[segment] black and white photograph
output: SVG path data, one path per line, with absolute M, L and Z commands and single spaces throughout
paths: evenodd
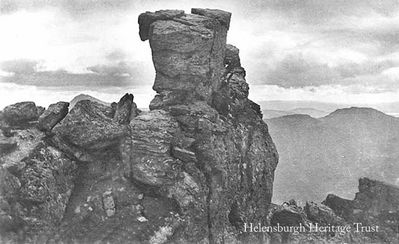
M 338 244 L 399 243 L 399 2 L 395 0 L 0 0 L 0 244 L 183 244 L 188 243 L 211 244 Z

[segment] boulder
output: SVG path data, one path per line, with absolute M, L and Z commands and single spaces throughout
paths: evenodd
M 35 128 L 30 128 L 23 130 L 15 130 L 12 136 L 5 139 L 13 144 L 16 143 L 16 146 L 13 146 L 13 149 L 7 151 L 0 155 L 0 161 L 3 167 L 8 168 L 10 171 L 15 172 L 21 168 L 25 166 L 23 159 L 28 158 L 31 153 L 42 141 L 45 135 L 42 132 Z
M 374 180 L 367 178 L 359 178 L 359 191 L 356 195 L 354 200 L 354 204 L 357 209 L 361 209 L 367 211 L 371 213 L 379 214 L 383 211 L 399 211 L 399 188 L 395 186 L 384 183 L 380 181 Z
M 8 106 L 4 108 L 3 113 L 3 117 L 8 124 L 12 125 L 16 125 L 29 122 L 37 120 L 39 116 L 40 110 L 38 112 L 38 110 L 34 102 L 20 102 Z
M 134 96 L 131 94 L 126 93 L 120 100 L 117 104 L 115 110 L 115 114 L 113 118 L 114 121 L 120 124 L 128 124 L 130 121 L 132 119 L 138 115 L 139 111 L 137 108 L 137 105 L 133 102 Z
M 58 102 L 50 105 L 47 110 L 45 110 L 41 116 L 40 115 L 37 127 L 38 126 L 39 130 L 41 130 L 46 132 L 50 132 L 55 125 L 57 124 L 67 115 L 68 111 L 69 103 L 67 102 Z
M 53 128 L 53 132 L 64 141 L 70 144 L 89 150 L 97 150 L 117 144 L 126 132 L 126 128 L 120 125 L 107 116 L 108 107 L 98 103 L 87 100 L 83 100 L 78 102 L 63 120 Z
M 306 202 L 306 204 L 304 210 L 308 219 L 313 222 L 321 224 L 325 226 L 330 225 L 339 226 L 344 224 L 344 220 L 335 214 L 332 209 L 322 204 L 318 204 L 313 202 Z
M 398 242 L 397 229 L 399 222 L 399 188 L 379 181 L 366 178 L 359 178 L 359 191 L 353 200 L 344 199 L 330 194 L 323 203 L 328 206 L 339 216 L 351 223 L 358 223 L 358 225 L 363 226 L 373 227 L 375 231 L 364 232 L 367 238 L 367 242 L 382 243 L 394 243 Z M 374 227 L 378 226 L 378 232 Z
M 350 219 L 352 215 L 354 209 L 354 205 L 352 201 L 347 199 L 344 199 L 332 194 L 329 194 L 325 200 L 322 203 L 330 208 L 339 216 L 343 217 L 347 219 Z

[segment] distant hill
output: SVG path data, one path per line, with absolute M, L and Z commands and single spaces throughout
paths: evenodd
M 288 111 L 276 110 L 262 110 L 263 118 L 264 119 L 268 119 L 275 118 L 287 115 L 288 115 L 292 114 Z
M 328 114 L 328 112 L 312 108 L 294 108 L 296 109 L 284 110 L 264 110 L 262 111 L 264 120 L 265 119 L 269 119 L 283 116 L 288 115 L 299 114 L 310 115 L 311 117 L 318 118 L 322 117 Z
M 326 115 L 331 112 L 335 111 L 337 109 L 344 107 L 349 107 L 349 105 L 345 104 L 326 103 L 322 102 L 315 101 L 297 100 L 288 101 L 282 100 L 271 100 L 267 101 L 258 101 L 258 102 L 261 106 L 261 108 L 266 109 L 274 110 L 287 111 L 294 110 L 298 108 L 311 108 L 322 111 L 326 111 L 328 113 L 324 115 Z
M 78 102 L 82 100 L 88 100 L 100 103 L 101 104 L 108 106 L 110 106 L 110 103 L 105 102 L 101 100 L 86 94 L 80 94 L 76 96 L 70 101 L 70 104 L 69 109 L 72 109 L 76 104 Z
M 293 114 L 304 114 L 312 116 L 310 117 L 319 118 L 325 116 L 329 113 L 325 111 L 312 108 L 297 108 L 289 111 L 290 112 Z
M 303 200 L 322 200 L 328 192 L 351 198 L 356 191 L 358 177 L 369 177 L 385 181 L 394 184 L 398 181 L 399 173 L 399 126 L 399 119 L 370 108 L 364 108 L 350 107 L 352 108 L 339 109 L 320 119 L 313 118 L 307 115 L 290 115 L 266 120 L 272 137 L 276 145 L 280 156 L 280 160 L 276 172 L 274 186 L 274 202 L 280 202 L 293 198 Z

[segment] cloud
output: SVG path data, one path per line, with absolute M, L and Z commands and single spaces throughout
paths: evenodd
M 272 68 L 264 73 L 258 84 L 276 85 L 287 88 L 293 88 L 314 87 L 335 84 L 351 86 L 355 85 L 366 86 L 375 88 L 369 92 L 384 91 L 391 89 L 395 90 L 399 88 L 394 82 L 399 76 L 393 74 L 392 70 L 396 70 L 397 63 L 389 60 L 377 61 L 372 61 L 368 60 L 360 63 L 346 63 L 335 66 L 331 66 L 306 57 L 301 52 L 288 55 L 280 61 Z
M 109 11 L 118 10 L 122 10 L 131 7 L 134 3 L 134 1 L 126 0 L 54 0 L 50 1 L 46 0 L 34 0 L 30 1 L 22 0 L 2 0 L 0 3 L 0 13 L 11 13 L 20 10 L 34 10 L 49 7 L 55 7 L 67 12 L 72 15 L 79 16 L 86 15 L 92 13 L 106 10 Z
M 39 63 L 38 61 L 21 59 L 23 60 L 11 60 L 3 62 L 0 65 L 0 69 L 6 72 L 17 74 L 28 74 L 36 72 Z
M 265 0 L 267 1 L 258 0 L 254 5 L 260 10 L 271 10 L 290 18 L 309 24 L 318 25 L 329 21 L 334 18 L 339 18 L 345 16 L 359 16 L 368 15 L 371 13 L 375 13 L 388 16 L 394 14 L 399 8 L 396 0 L 386 0 L 382 1 L 368 0 L 364 0 L 360 1 L 356 0 L 282 0 Z
M 238 46 L 243 65 L 247 70 L 249 84 L 275 85 L 285 89 L 319 88 L 318 92 L 330 85 L 346 86 L 353 91 L 359 91 L 372 93 L 399 89 L 395 82 L 398 76 L 394 68 L 399 65 L 399 56 L 395 59 L 389 56 L 399 48 L 398 7 L 396 0 L 255 0 L 248 1 L 230 0 L 216 0 L 193 1 L 173 0 L 169 1 L 157 0 L 148 1 L 140 0 L 37 0 L 33 1 L 19 0 L 0 0 L 0 12 L 7 16 L 0 22 L 0 26 L 6 32 L 0 43 L 2 59 L 26 58 L 25 63 L 21 61 L 2 65 L 1 70 L 15 75 L 1 78 L 5 81 L 20 84 L 32 84 L 36 86 L 51 86 L 65 89 L 69 86 L 102 87 L 124 87 L 130 84 L 153 84 L 154 71 L 151 62 L 151 53 L 148 43 L 141 43 L 138 37 L 137 17 L 140 12 L 157 10 L 163 8 L 178 8 L 187 10 L 191 7 L 221 8 L 233 12 L 232 24 L 229 33 L 229 42 Z
M 31 85 L 41 87 L 74 87 L 74 86 L 98 88 L 99 87 L 107 87 L 118 86 L 118 87 L 131 85 L 135 82 L 128 77 L 94 74 L 89 73 L 85 74 L 78 74 L 72 73 L 62 70 L 56 71 L 45 71 L 30 73 L 19 73 L 12 76 L 6 77 L 2 77 L 1 82 L 13 83 L 23 85 Z
M 5 77 L 0 77 L 0 81 L 3 82 L 25 85 L 30 85 L 42 87 L 77 87 L 75 86 L 96 88 L 105 87 L 124 87 L 134 85 L 145 85 L 142 80 L 147 80 L 151 83 L 151 79 L 146 79 L 146 72 L 140 63 L 132 62 L 120 62 L 116 64 L 106 65 L 98 65 L 87 67 L 87 73 L 73 73 L 65 70 L 45 71 L 38 71 L 37 69 L 39 62 L 30 60 L 13 60 L 0 63 L 0 69 L 13 74 Z
M 290 55 L 286 56 L 283 60 L 276 65 L 276 67 L 266 74 L 265 84 L 273 84 L 278 85 L 284 87 L 293 87 L 316 86 L 332 83 L 335 80 L 339 78 L 338 74 L 326 64 L 322 64 L 312 61 L 305 60 L 301 54 L 294 55 Z
M 125 62 L 121 62 L 116 65 L 97 65 L 88 67 L 87 70 L 88 70 L 101 75 L 121 76 L 130 76 L 134 75 L 137 71 L 133 67 L 129 66 Z
M 125 60 L 127 57 L 126 53 L 122 50 L 115 50 L 111 52 L 106 55 L 106 59 L 112 61 L 116 61 Z

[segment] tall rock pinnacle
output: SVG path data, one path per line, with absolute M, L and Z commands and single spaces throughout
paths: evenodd
M 187 101 L 200 100 L 210 102 L 210 98 L 213 92 L 219 88 L 220 84 L 220 78 L 224 71 L 223 61 L 225 54 L 226 37 L 230 22 L 231 13 L 219 10 L 199 9 L 192 9 L 192 14 L 186 14 L 182 11 L 174 10 L 163 10 L 152 13 L 148 12 L 144 13 L 139 16 L 140 36 L 143 41 L 148 39 L 151 45 L 153 60 L 156 72 L 155 82 L 153 88 L 157 93 L 157 95 L 150 104 L 151 109 L 163 107 L 164 106 L 183 103 Z
M 135 180 L 159 189 L 160 194 L 175 199 L 183 213 L 184 230 L 174 237 L 185 241 L 196 242 L 206 239 L 211 243 L 220 243 L 230 234 L 238 239 L 245 222 L 250 223 L 266 223 L 266 210 L 271 201 L 274 173 L 278 159 L 277 152 L 263 120 L 259 105 L 248 99 L 249 87 L 245 79 L 245 70 L 241 66 L 238 48 L 226 44 L 227 32 L 229 28 L 231 14 L 222 10 L 200 9 L 192 9 L 190 15 L 178 10 L 164 10 L 144 13 L 139 16 L 140 36 L 143 41 L 149 39 L 156 76 L 153 88 L 157 93 L 150 105 L 151 112 L 144 117 L 139 116 L 131 122 L 131 138 L 127 140 L 122 151 L 126 153 L 123 161 L 131 168 L 131 177 Z M 146 134 L 148 130 L 160 130 L 159 137 L 153 138 Z M 145 138 L 145 147 L 139 145 L 136 138 Z M 145 148 L 155 147 L 154 141 L 158 145 L 157 154 Z M 253 241 L 259 237 L 247 237 L 246 241 Z M 169 153 L 167 145 L 172 145 Z
M 231 14 L 222 10 L 193 9 L 190 15 L 176 9 L 142 13 L 139 17 L 140 39 L 150 41 L 156 76 L 153 89 L 158 93 L 150 105 L 150 111 L 140 111 L 134 102 L 133 94 L 126 93 L 119 102 L 108 105 L 85 99 L 80 101 L 70 110 L 53 105 L 40 117 L 36 105 L 23 106 L 15 104 L 4 115 L 6 120 L 0 119 L 0 125 L 4 124 L 3 150 L 0 159 L 4 163 L 0 169 L 0 182 L 0 243 L 3 233 L 1 227 L 6 226 L 7 238 L 14 239 L 13 230 L 20 231 L 23 235 L 21 240 L 35 240 L 32 242 L 70 243 L 251 243 L 265 239 L 265 233 L 243 234 L 244 223 L 257 223 L 267 225 L 268 208 L 272 198 L 274 171 L 278 162 L 277 152 L 261 114 L 259 105 L 248 99 L 249 87 L 245 79 L 245 70 L 241 66 L 238 48 L 226 44 L 227 31 L 229 27 Z M 7 120 L 7 114 L 21 115 L 28 108 L 34 112 L 32 116 L 15 121 Z M 44 133 L 33 127 L 39 118 L 39 127 Z M 44 241 L 36 239 L 44 235 Z

